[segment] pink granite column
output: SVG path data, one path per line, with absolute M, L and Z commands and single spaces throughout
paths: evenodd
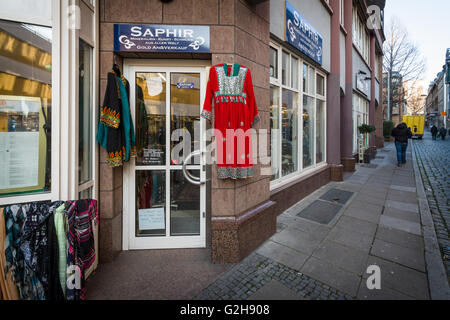
M 327 105 L 327 161 L 331 166 L 331 178 L 335 181 L 342 181 L 343 166 L 341 164 L 341 147 L 340 126 L 341 122 L 340 97 L 340 57 L 341 53 L 340 46 L 340 21 L 339 17 L 340 5 L 340 0 L 331 0 L 330 5 L 333 11 L 331 18 L 331 25 L 330 29 L 331 40 L 331 71 L 328 76 Z
M 370 35 L 370 57 L 371 79 L 371 98 L 369 106 L 369 124 L 375 126 L 375 106 L 376 102 L 375 91 L 375 65 L 376 61 L 375 52 L 375 45 L 376 37 L 373 31 Z M 370 147 L 374 152 L 376 149 L 376 136 L 375 132 L 372 132 L 370 140 Z
M 346 63 L 345 78 L 345 95 L 342 99 L 341 104 L 341 152 L 342 162 L 344 166 L 344 171 L 355 171 L 355 160 L 353 157 L 353 129 L 352 112 L 353 90 L 353 79 L 352 56 L 353 51 L 352 34 L 352 1 L 344 1 L 344 26 L 347 32 L 345 43 L 345 59 Z

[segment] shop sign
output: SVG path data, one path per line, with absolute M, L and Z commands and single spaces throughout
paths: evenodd
M 177 89 L 193 89 L 195 88 L 195 84 L 194 83 L 178 82 L 177 85 Z
M 322 46 L 323 38 L 294 7 L 293 5 L 286 1 L 286 41 L 295 47 L 312 59 L 322 65 L 323 48 Z
M 126 24 L 114 24 L 114 50 L 122 52 L 201 52 L 210 52 L 210 26 L 162 25 L 148 25 Z

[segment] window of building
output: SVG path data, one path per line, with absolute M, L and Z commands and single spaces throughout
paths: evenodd
M 344 18 L 345 16 L 344 0 L 340 0 L 340 6 L 339 4 L 340 14 L 340 24 L 343 26 L 345 22 Z
M 354 153 L 358 152 L 358 138 L 361 137 L 357 128 L 363 124 L 368 124 L 369 116 L 369 102 L 365 98 L 358 94 L 354 93 L 353 96 L 353 151 Z M 368 141 L 364 141 L 365 148 L 368 148 Z
M 78 181 L 79 185 L 78 189 L 80 198 L 90 198 L 93 184 L 93 131 L 94 127 L 92 122 L 94 112 L 93 103 L 93 48 L 81 39 L 79 41 L 79 90 L 78 129 Z
M 360 53 L 368 65 L 370 65 L 370 38 L 365 26 L 360 16 L 356 7 L 353 7 L 353 43 Z
M 274 56 L 280 57 L 277 61 L 278 67 L 273 67 L 281 74 L 271 76 L 270 94 L 271 104 L 271 148 L 272 178 L 272 187 L 288 182 L 292 178 L 302 174 L 306 170 L 322 164 L 326 161 L 326 116 L 326 77 L 310 65 L 291 52 L 287 51 L 272 43 L 271 50 Z
M 44 193 L 51 192 L 51 161 L 52 143 L 51 139 L 52 107 L 52 28 L 25 23 L 0 20 L 0 197 Z

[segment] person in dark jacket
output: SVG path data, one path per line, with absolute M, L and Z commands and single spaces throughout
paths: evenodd
M 405 123 L 402 123 L 392 130 L 391 136 L 395 138 L 395 144 L 397 152 L 398 167 L 402 166 L 401 165 L 406 163 L 406 152 L 408 145 L 408 139 L 412 139 L 412 133 Z
M 438 131 L 437 127 L 434 125 L 433 125 L 430 130 L 432 136 L 432 140 L 436 140 L 436 136 Z
M 443 127 L 441 127 L 439 131 L 439 134 L 442 140 L 445 140 L 447 132 L 447 130 Z

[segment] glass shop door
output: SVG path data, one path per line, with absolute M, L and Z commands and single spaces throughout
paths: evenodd
M 205 233 L 205 201 L 206 195 L 204 162 L 205 138 L 204 140 L 205 122 L 200 117 L 202 103 L 206 86 L 206 68 L 198 67 L 151 67 L 143 65 L 129 65 L 125 63 L 124 73 L 130 84 L 130 106 L 135 128 L 137 158 L 124 166 L 124 249 L 158 249 L 181 248 L 200 248 L 206 246 Z

